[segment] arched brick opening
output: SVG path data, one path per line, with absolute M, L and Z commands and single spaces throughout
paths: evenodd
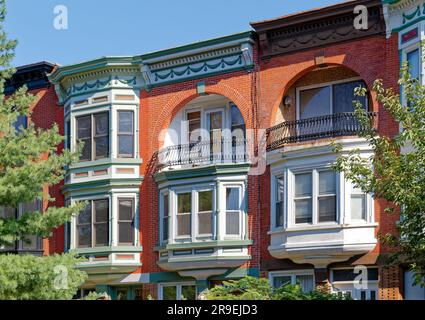
M 156 150 L 161 147 L 159 144 L 159 138 L 162 130 L 167 129 L 178 112 L 182 109 L 191 101 L 200 96 L 192 86 L 188 86 L 186 90 L 182 90 L 175 94 L 168 101 L 161 110 L 161 112 L 157 117 L 152 129 L 151 142 L 151 150 Z M 247 98 L 234 88 L 220 83 L 212 83 L 206 82 L 206 94 L 216 94 L 229 99 L 238 107 L 244 119 L 247 130 L 253 128 L 253 120 L 251 104 Z
M 351 56 L 353 55 L 346 54 L 342 56 L 324 57 L 324 65 L 331 66 L 338 66 L 350 70 L 359 76 L 365 83 L 370 94 L 372 104 L 370 107 L 370 111 L 378 111 L 379 105 L 376 99 L 376 94 L 373 90 L 374 81 L 379 77 L 376 75 L 361 63 L 361 59 Z M 282 81 L 277 98 L 273 104 L 268 123 L 268 127 L 272 127 L 276 123 L 276 118 L 282 99 L 290 88 L 298 81 L 318 67 L 313 59 L 312 60 L 302 64 L 298 67 L 293 65 L 288 68 L 285 72 L 285 79 Z

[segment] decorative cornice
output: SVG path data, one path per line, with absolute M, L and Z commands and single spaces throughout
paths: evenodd
M 380 1 L 368 0 L 362 0 L 343 3 L 337 5 L 305 12 L 280 18 L 251 24 L 258 33 L 261 50 L 261 57 L 266 58 L 275 55 L 288 53 L 316 47 L 320 47 L 345 41 L 354 40 L 376 35 L 384 35 L 385 27 Z M 358 5 L 364 5 L 368 8 L 369 20 L 368 18 L 369 26 L 367 30 L 358 30 L 354 28 L 354 18 L 355 20 L 354 7 Z
M 399 32 L 409 27 L 418 22 L 425 20 L 425 2 L 422 0 L 403 0 L 399 1 L 383 1 L 383 8 L 386 22 L 387 32 L 387 38 L 393 33 Z

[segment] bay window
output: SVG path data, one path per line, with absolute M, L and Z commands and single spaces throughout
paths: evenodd
M 88 204 L 77 217 L 77 247 L 79 248 L 103 246 L 107 246 L 109 243 L 109 199 L 100 199 L 98 200 L 90 200 Z
M 133 229 L 134 221 L 133 223 L 134 215 L 134 199 L 130 198 L 119 198 L 118 201 L 118 245 L 132 245 L 134 241 L 134 233 Z
M 109 157 L 109 113 L 105 112 L 78 117 L 76 118 L 77 128 L 77 140 L 83 142 L 84 146 L 80 157 L 80 161 L 90 161 Z
M 294 193 L 293 197 L 294 205 L 295 224 L 310 224 L 330 222 L 336 222 L 337 220 L 336 199 L 337 201 L 336 180 L 337 176 L 335 172 L 330 170 L 319 170 L 315 169 L 309 172 L 296 173 L 294 176 Z
M 134 115 L 133 111 L 121 110 L 118 113 L 118 134 L 117 132 L 118 140 L 118 157 L 123 158 L 132 158 L 134 155 Z

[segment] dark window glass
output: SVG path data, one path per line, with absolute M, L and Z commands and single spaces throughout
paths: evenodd
M 91 128 L 91 116 L 83 116 L 85 117 L 80 117 L 76 119 L 77 123 L 77 140 L 83 142 L 84 144 L 82 152 L 80 158 L 80 160 L 85 161 L 90 161 L 92 157 L 91 134 L 92 129 Z
M 191 193 L 181 193 L 183 194 L 178 194 L 178 200 L 177 223 L 177 235 L 180 236 L 190 236 L 191 234 Z
M 18 116 L 14 124 L 14 127 L 17 132 L 21 132 L 22 130 L 27 128 L 28 124 L 28 120 L 27 116 L 23 115 L 18 115 Z
M 364 83 L 360 81 L 351 82 L 347 83 L 337 84 L 333 86 L 333 104 L 334 114 L 348 112 L 354 112 L 355 109 L 353 101 L 359 101 L 366 110 L 367 105 L 366 102 L 366 97 L 360 97 L 356 96 L 354 92 L 356 88 L 361 87 L 365 87 Z
M 407 60 L 411 77 L 412 78 L 418 80 L 420 79 L 420 58 L 419 49 L 416 49 L 408 53 L 407 54 Z
M 92 234 L 91 230 L 92 226 L 92 215 L 91 202 L 88 203 L 88 204 L 78 216 L 77 221 L 78 248 L 79 247 L 91 247 L 92 243 L 92 238 L 91 234 Z
M 198 200 L 199 204 L 198 213 L 198 234 L 213 234 L 212 227 L 212 219 L 213 197 L 213 193 L 210 189 L 210 191 L 203 191 L 198 193 Z
M 131 111 L 118 111 L 118 151 L 119 157 L 126 157 L 131 158 L 134 154 L 134 113 Z
M 192 285 L 184 285 L 185 286 L 182 286 L 181 290 L 182 300 L 183 298 L 186 300 L 196 300 L 196 286 Z
M 240 235 L 240 199 L 239 188 L 226 188 L 226 235 Z
M 102 113 L 98 114 L 95 114 L 94 117 L 95 130 L 94 134 L 95 152 L 95 159 L 99 159 L 108 157 L 109 151 L 109 124 L 108 113 Z
M 355 279 L 359 274 L 354 273 L 354 269 L 337 269 L 332 271 L 333 273 L 333 281 L 354 281 Z M 367 269 L 368 273 L 367 276 L 369 281 L 377 281 L 378 279 L 378 269 L 376 268 L 369 268 Z
M 134 240 L 133 222 L 134 206 L 134 199 L 119 199 L 119 219 L 118 223 L 119 227 L 119 244 L 132 244 Z
M 94 214 L 95 220 L 94 224 L 95 234 L 95 246 L 104 246 L 108 245 L 109 230 L 108 226 L 109 216 L 109 200 L 105 199 L 103 200 L 94 200 L 94 207 L 95 211 Z
M 163 199 L 163 234 L 162 232 L 163 239 L 164 241 L 168 240 L 169 236 L 169 198 L 168 194 L 164 194 Z

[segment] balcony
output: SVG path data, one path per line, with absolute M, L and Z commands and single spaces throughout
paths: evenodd
M 271 151 L 282 147 L 286 144 L 324 138 L 347 136 L 355 136 L 365 131 L 366 127 L 360 123 L 354 113 L 348 112 L 350 113 L 341 113 L 293 121 L 286 121 L 268 129 L 266 133 L 267 145 L 267 151 Z M 378 114 L 375 112 L 368 112 L 368 116 L 374 128 L 376 128 Z
M 168 169 L 185 168 L 218 164 L 245 163 L 248 162 L 248 139 L 232 139 L 220 138 L 222 139 L 210 140 L 206 140 L 194 143 L 175 145 L 163 148 L 158 153 L 158 170 Z

